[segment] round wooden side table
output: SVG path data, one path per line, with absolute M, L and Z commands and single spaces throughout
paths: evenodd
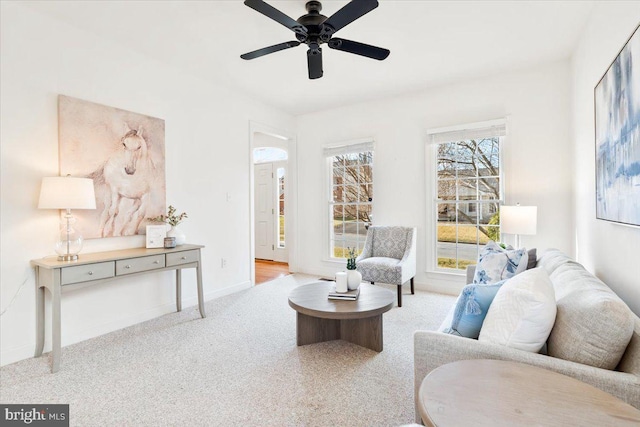
M 530 365 L 507 361 L 491 360 L 463 360 L 440 366 L 431 372 L 423 381 L 419 390 L 418 410 L 425 425 L 434 427 L 459 426 L 492 426 L 635 426 L 640 426 L 640 411 L 608 393 L 568 376 Z

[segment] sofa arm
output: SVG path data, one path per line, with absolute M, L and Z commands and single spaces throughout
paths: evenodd
M 466 271 L 466 284 L 470 284 L 473 283 L 473 279 L 475 274 L 476 266 L 477 265 L 468 265 Z
M 623 372 L 607 370 L 535 353 L 531 353 L 498 345 L 485 343 L 472 339 L 430 331 L 417 331 L 414 335 L 414 397 L 416 406 L 416 421 L 420 423 L 420 417 L 417 410 L 418 396 L 418 391 L 423 380 L 430 372 L 439 366 L 460 360 L 481 359 L 507 360 L 536 366 L 547 369 L 572 377 L 601 389 L 640 409 L 640 378 L 635 375 Z

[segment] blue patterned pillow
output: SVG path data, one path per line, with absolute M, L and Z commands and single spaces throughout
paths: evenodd
M 476 339 L 478 338 L 483 322 L 487 314 L 489 308 L 495 296 L 506 280 L 487 285 L 474 284 L 470 284 L 464 287 L 456 302 L 455 306 L 450 310 L 449 314 L 439 329 L 440 332 Z
M 513 277 L 517 274 L 526 270 L 528 262 L 528 254 L 525 248 L 513 250 L 507 250 L 503 249 L 493 241 L 489 241 L 480 253 L 477 264 L 473 281 L 474 284 L 489 284 Z

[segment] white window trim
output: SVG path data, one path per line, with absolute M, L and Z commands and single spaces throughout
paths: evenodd
M 324 180 L 326 205 L 324 217 L 324 239 L 323 250 L 324 254 L 323 261 L 329 263 L 344 264 L 346 259 L 333 257 L 331 253 L 331 228 L 330 219 L 333 199 L 332 198 L 332 180 L 333 174 L 332 165 L 329 159 L 337 155 L 355 153 L 365 151 L 372 151 L 373 157 L 373 163 L 375 166 L 375 139 L 372 137 L 366 137 L 324 145 L 323 148 L 323 159 L 325 172 L 325 176 Z M 375 200 L 375 169 L 374 172 L 373 180 L 374 188 L 374 195 L 373 199 Z M 372 201 L 372 212 L 374 206 Z
M 436 148 L 437 143 L 435 135 L 440 134 L 448 134 L 453 137 L 464 137 L 466 130 L 472 133 L 474 129 L 493 128 L 502 128 L 505 134 L 500 137 L 500 190 L 503 198 L 497 201 L 501 205 L 506 197 L 504 181 L 507 173 L 504 168 L 505 148 L 508 144 L 510 116 L 505 116 L 504 118 L 438 128 L 430 128 L 426 130 L 425 153 L 426 205 L 426 240 L 425 244 L 426 254 L 426 267 L 425 272 L 432 277 L 450 278 L 457 277 L 466 277 L 466 270 L 441 269 L 437 265 L 437 241 L 436 234 L 437 214 L 434 208 L 437 197 L 437 171 L 434 167 L 436 158 Z

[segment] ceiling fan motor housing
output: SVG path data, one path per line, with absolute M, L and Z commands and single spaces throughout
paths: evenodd
M 308 13 L 298 18 L 296 21 L 308 29 L 306 33 L 296 33 L 296 37 L 300 42 L 308 45 L 312 48 L 318 48 L 313 45 L 319 45 L 326 42 L 331 38 L 332 30 L 330 27 L 322 24 L 327 20 L 327 17 L 321 14 L 322 4 L 316 0 L 312 0 L 307 2 L 305 6 Z

